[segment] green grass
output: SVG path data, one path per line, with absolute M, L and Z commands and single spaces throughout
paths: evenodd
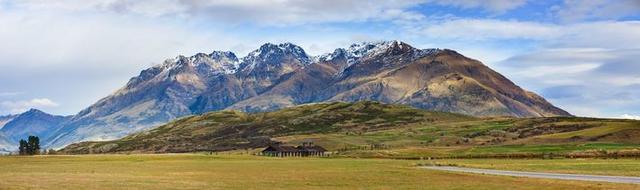
M 638 186 L 620 184 L 568 181 L 510 177 L 434 171 L 415 167 L 416 161 L 375 159 L 282 158 L 272 158 L 249 156 L 188 154 L 168 155 L 98 155 L 66 156 L 0 157 L 0 189 L 212 189 L 536 189 L 634 189 Z M 619 162 L 625 166 L 630 162 Z M 617 164 L 616 160 L 609 164 Z

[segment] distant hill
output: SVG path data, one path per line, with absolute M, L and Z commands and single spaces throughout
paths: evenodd
M 571 116 L 567 112 L 552 105 L 543 98 L 516 85 L 506 78 L 478 61 L 464 56 L 452 50 L 440 49 L 419 49 L 400 41 L 384 41 L 371 43 L 359 43 L 318 56 L 310 56 L 300 47 L 291 43 L 275 44 L 267 43 L 243 57 L 237 57 L 233 52 L 217 51 L 208 54 L 200 53 L 189 57 L 181 56 L 167 60 L 161 64 L 144 70 L 116 92 L 100 100 L 63 123 L 61 128 L 50 138 L 44 140 L 47 146 L 57 148 L 79 141 L 111 140 L 154 127 L 183 116 L 221 110 L 239 110 L 249 112 L 271 111 L 303 104 L 323 102 L 341 102 L 374 101 L 407 105 L 426 110 L 458 113 L 475 116 L 503 116 L 528 117 Z
M 11 143 L 9 139 L 5 136 L 3 132 L 0 131 L 0 148 L 0 152 L 5 151 L 11 150 L 13 147 L 13 143 Z M 14 119 L 17 115 L 7 115 L 5 116 L 0 116 L 0 130 L 4 127 L 4 125 Z
M 175 120 L 167 124 L 148 131 L 133 134 L 118 140 L 99 142 L 83 142 L 67 146 L 61 151 L 72 154 L 134 152 L 153 153 L 212 151 L 221 151 L 264 147 L 270 143 L 281 142 L 296 144 L 306 140 L 312 140 L 332 151 L 377 145 L 389 146 L 394 149 L 373 153 L 373 155 L 410 155 L 413 149 L 426 149 L 423 153 L 433 154 L 447 152 L 453 155 L 482 150 L 515 152 L 528 150 L 518 150 L 519 146 L 539 146 L 540 151 L 565 151 L 605 148 L 633 148 L 640 144 L 640 139 L 633 134 L 640 134 L 640 121 L 570 117 L 528 118 L 499 117 L 495 118 L 479 118 L 451 113 L 427 111 L 402 105 L 392 105 L 373 102 L 341 103 L 336 102 L 305 105 L 281 109 L 277 111 L 260 113 L 246 113 L 232 110 L 211 112 L 198 116 L 190 116 Z M 585 145 L 589 143 L 605 143 L 605 145 Z M 489 149 L 496 146 L 507 146 L 507 148 Z M 431 151 L 430 147 L 442 147 Z M 371 153 L 357 156 L 372 156 Z M 548 144 L 553 147 L 545 149 Z M 401 152 L 393 153 L 396 149 Z
M 6 150 L 17 150 L 19 139 L 26 139 L 29 135 L 37 136 L 42 139 L 48 138 L 55 133 L 62 123 L 70 117 L 52 115 L 36 109 L 31 109 L 23 113 L 2 117 L 0 117 L 0 142 L 0 148 L 4 148 Z

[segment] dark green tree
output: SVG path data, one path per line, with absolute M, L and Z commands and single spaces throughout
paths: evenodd
M 29 135 L 28 140 L 21 139 L 19 143 L 19 154 L 22 155 L 31 155 L 40 154 L 40 150 L 41 150 L 39 141 L 39 137 L 35 136 L 30 136 Z
M 19 155 L 26 155 L 27 153 L 27 141 L 26 141 L 23 139 L 22 138 L 19 142 Z
M 40 150 L 39 137 L 35 136 L 30 136 L 28 137 L 27 152 L 30 155 L 40 154 Z

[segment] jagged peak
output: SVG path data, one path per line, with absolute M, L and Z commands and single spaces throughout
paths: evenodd
M 23 116 L 31 116 L 35 115 L 40 116 L 57 117 L 69 117 L 69 115 L 57 115 L 51 114 L 41 110 L 34 108 L 30 108 L 30 109 L 20 114 L 16 115 L 11 115 L 16 117 Z
M 309 63 L 310 60 L 304 49 L 299 46 L 292 43 L 287 42 L 279 44 L 270 43 L 266 43 L 261 46 L 257 49 L 249 53 L 243 60 L 248 61 L 254 61 L 260 58 L 265 59 L 271 56 L 280 56 L 286 54 L 292 54 L 302 62 L 305 63 Z
M 211 53 L 207 55 L 212 59 L 219 60 L 223 59 L 227 59 L 232 60 L 236 62 L 238 61 L 238 57 L 233 52 L 229 51 L 214 51 Z
M 312 60 L 308 54 L 299 46 L 292 43 L 287 42 L 285 43 L 276 44 L 272 43 L 266 43 L 261 46 L 257 49 L 251 52 L 246 56 L 242 58 L 240 68 L 241 70 L 250 71 L 257 67 L 257 65 L 262 64 L 278 64 L 283 58 L 287 56 L 291 56 L 299 61 L 302 65 L 306 65 L 312 63 Z
M 228 74 L 235 74 L 239 69 L 254 69 L 258 63 L 265 63 L 269 64 L 280 61 L 283 56 L 290 55 L 297 59 L 304 65 L 310 64 L 320 61 L 328 61 L 339 57 L 346 59 L 349 65 L 354 64 L 357 59 L 364 57 L 372 57 L 390 52 L 397 54 L 411 52 L 414 59 L 440 51 L 440 49 L 417 49 L 406 43 L 398 40 L 392 40 L 388 41 L 361 42 L 352 44 L 345 48 L 337 48 L 333 52 L 310 58 L 303 48 L 295 44 L 288 42 L 276 44 L 277 43 L 266 43 L 262 45 L 257 49 L 249 53 L 244 57 L 238 58 L 235 53 L 228 51 L 214 51 L 208 54 L 204 53 L 198 53 L 188 57 L 183 55 L 179 55 L 153 67 L 142 71 L 138 80 L 146 80 L 166 70 L 178 70 L 186 66 L 196 67 L 204 73 L 209 72 L 213 74 L 221 73 Z
M 30 108 L 30 109 L 22 113 L 17 116 L 19 118 L 29 117 L 38 116 L 54 116 L 38 109 L 34 108 Z
M 350 57 L 349 53 L 346 49 L 342 48 L 338 48 L 333 51 L 334 52 L 324 54 L 316 57 L 317 61 L 321 61 L 320 62 L 333 60 L 338 58 L 342 58 L 347 59 Z
M 339 48 L 330 53 L 325 54 L 317 57 L 316 59 L 319 61 L 329 61 L 338 58 L 342 58 L 346 59 L 349 66 L 355 63 L 357 59 L 365 57 L 374 57 L 380 55 L 394 55 L 401 54 L 410 53 L 412 59 L 416 59 L 439 52 L 441 49 L 417 49 L 406 43 L 398 40 L 392 40 L 390 41 L 384 41 L 364 42 L 356 43 L 352 44 L 346 48 Z
M 259 50 L 277 48 L 285 50 L 303 50 L 301 47 L 295 44 L 288 42 L 277 44 L 269 42 L 266 43 L 260 46 Z
M 157 64 L 150 68 L 142 70 L 138 76 L 134 77 L 127 83 L 126 87 L 132 87 L 144 81 L 146 81 L 160 75 L 165 76 L 172 75 L 169 73 L 179 73 L 190 67 L 196 69 L 198 73 L 207 75 L 224 74 L 231 74 L 237 71 L 239 64 L 239 60 L 233 52 L 227 51 L 214 51 L 208 54 L 204 53 L 197 53 L 188 57 L 183 55 L 179 55 L 173 58 L 166 59 L 162 64 Z M 168 73 L 164 75 L 160 73 Z
M 198 53 L 188 58 L 192 60 L 201 59 L 202 59 L 206 58 L 218 61 L 223 61 L 225 60 L 233 62 L 237 62 L 238 60 L 237 56 L 232 52 L 228 51 L 212 51 L 214 52 L 208 54 L 204 53 Z M 175 59 L 181 59 L 186 57 L 180 55 Z
M 197 67 L 202 67 L 206 65 L 212 73 L 225 73 L 227 74 L 234 73 L 237 68 L 239 64 L 239 60 L 236 55 L 232 52 L 228 51 L 214 51 L 208 54 L 204 53 L 197 53 L 189 57 L 183 55 L 179 55 L 174 58 L 167 59 L 161 64 L 156 65 L 149 69 L 142 71 L 147 72 L 152 71 L 157 74 L 158 73 L 165 70 L 175 70 L 186 66 Z
M 38 109 L 34 108 L 31 108 L 27 111 L 23 113 L 36 113 L 41 114 L 39 113 L 45 114 L 46 114 L 46 113 Z
M 347 48 L 348 52 L 351 52 L 354 56 L 358 57 L 367 56 L 390 50 L 397 49 L 416 49 L 406 43 L 396 40 L 391 41 L 386 41 L 366 42 L 354 43 Z

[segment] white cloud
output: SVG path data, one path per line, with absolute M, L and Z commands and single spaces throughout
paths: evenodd
M 436 3 L 444 5 L 449 5 L 464 8 L 481 8 L 497 13 L 503 13 L 506 11 L 514 9 L 524 5 L 527 3 L 527 0 L 435 0 Z
M 312 1 L 278 0 L 242 0 L 230 1 L 208 0 L 163 0 L 149 1 L 127 0 L 100 0 L 90 1 L 68 0 L 49 1 L 45 0 L 25 0 L 13 3 L 17 7 L 32 10 L 60 10 L 81 12 L 86 11 L 94 11 L 123 13 L 141 15 L 149 17 L 159 17 L 166 16 L 173 17 L 200 18 L 206 20 L 221 21 L 229 23 L 250 22 L 254 24 L 277 25 L 331 22 L 339 22 L 373 20 L 404 19 L 419 19 L 423 16 L 405 9 L 424 2 L 421 0 L 412 0 L 402 1 L 390 0 L 368 1 L 344 0 Z
M 69 13 L 61 11 L 32 11 L 16 10 L 4 11 L 0 7 L 0 36 L 0 87 L 24 93 L 25 99 L 44 96 L 58 100 L 64 105 L 51 109 L 54 113 L 72 114 L 86 107 L 125 84 L 129 78 L 136 75 L 143 69 L 177 55 L 192 55 L 199 52 L 209 52 L 215 50 L 230 50 L 238 52 L 234 47 L 247 44 L 254 48 L 259 41 L 252 41 L 252 38 L 242 39 L 233 34 L 214 27 L 204 28 L 188 21 L 174 23 L 175 20 L 150 19 L 112 14 L 78 13 Z M 7 100 L 8 93 L 0 101 Z
M 60 106 L 59 105 L 59 104 L 49 99 L 45 98 L 37 98 L 29 100 L 11 101 L 6 101 L 0 102 L 0 113 L 5 113 L 14 114 L 21 113 L 27 110 L 32 108 L 41 109 Z
M 566 85 L 572 84 L 576 85 L 591 84 L 603 84 L 603 86 L 615 87 L 619 87 L 636 84 L 640 84 L 638 80 L 640 73 L 636 72 L 640 69 L 640 64 L 637 63 L 636 57 L 640 56 L 640 49 L 620 49 L 566 48 L 564 49 L 547 49 L 539 51 L 527 52 L 524 54 L 512 57 L 500 63 L 501 67 L 506 69 L 510 76 L 528 81 L 535 81 L 539 84 Z
M 640 14 L 640 1 L 636 0 L 565 0 L 562 6 L 555 7 L 555 12 L 556 16 L 565 21 L 576 21 L 592 19 L 614 19 L 632 15 L 636 15 Z
M 21 92 L 0 92 L 0 97 L 15 96 L 23 93 Z
M 422 34 L 429 35 L 458 40 L 482 40 L 505 39 L 547 39 L 556 37 L 561 35 L 561 27 L 551 24 L 546 24 L 534 22 L 508 21 L 489 19 L 454 19 L 433 23 L 425 23 L 422 29 Z
M 321 23 L 386 20 L 397 22 L 421 20 L 425 18 L 423 14 L 410 10 L 415 6 L 427 4 L 435 4 L 466 9 L 480 9 L 499 14 L 525 5 L 528 0 L 405 0 L 401 1 L 395 0 L 376 0 L 372 1 L 344 0 L 307 1 L 289 0 L 239 0 L 231 1 L 209 0 L 155 0 L 151 1 L 131 0 L 95 0 L 91 1 L 73 0 L 59 0 L 55 1 L 41 0 L 23 0 L 14 2 L 9 1 L 4 2 L 15 8 L 36 11 L 50 11 L 54 10 L 76 12 L 104 12 L 140 15 L 148 17 L 176 17 L 223 22 L 230 24 L 247 23 L 262 25 L 294 25 L 312 23 Z
M 539 66 L 530 66 L 525 70 L 523 69 L 515 71 L 509 74 L 513 75 L 518 75 L 524 77 L 529 77 L 533 78 L 537 77 L 556 76 L 563 76 L 583 73 L 597 68 L 601 65 L 593 63 L 568 63 L 568 64 L 552 66 L 547 66 L 543 65 Z M 568 84 L 566 77 L 564 80 L 555 81 L 556 84 Z M 571 83 L 581 82 L 577 80 L 573 80 L 573 82 L 568 83 Z
M 418 31 L 417 34 L 428 37 L 433 36 L 440 38 L 458 41 L 484 41 L 507 40 L 533 40 L 539 42 L 543 45 L 555 48 L 607 48 L 611 49 L 618 48 L 626 49 L 635 48 L 640 48 L 640 21 L 610 21 L 588 22 L 569 24 L 557 24 L 528 21 L 503 20 L 491 19 L 466 19 L 454 18 L 417 23 L 412 26 L 414 31 Z
M 499 64 L 504 74 L 517 83 L 535 91 L 541 92 L 548 100 L 574 114 L 586 116 L 610 116 L 636 110 L 640 107 L 640 90 L 638 90 L 640 86 L 640 65 L 635 59 L 640 56 L 640 49 L 595 49 L 591 48 L 583 49 L 575 48 L 573 49 L 548 49 L 539 51 L 527 52 L 522 55 L 512 57 Z M 596 113 L 607 115 L 592 115 Z M 599 112 L 592 111 L 597 109 Z
M 620 116 L 620 118 L 627 119 L 640 120 L 640 115 L 632 115 L 628 114 L 624 114 Z
M 135 18 L 106 15 L 95 15 L 91 14 L 82 16 L 62 14 L 55 12 L 29 13 L 20 11 L 16 12 L 0 12 L 0 25 L 9 27 L 0 27 L 0 65 L 15 65 L 19 62 L 23 66 L 73 64 L 83 63 L 84 66 L 102 66 L 106 65 L 131 66 L 132 63 L 147 63 L 153 61 L 159 62 L 165 58 L 179 54 L 195 53 L 199 51 L 209 51 L 216 47 L 221 48 L 221 44 L 230 45 L 238 43 L 238 41 L 233 41 L 233 36 L 212 29 L 205 32 L 191 32 L 188 24 L 182 27 L 157 24 L 152 21 L 139 20 Z

